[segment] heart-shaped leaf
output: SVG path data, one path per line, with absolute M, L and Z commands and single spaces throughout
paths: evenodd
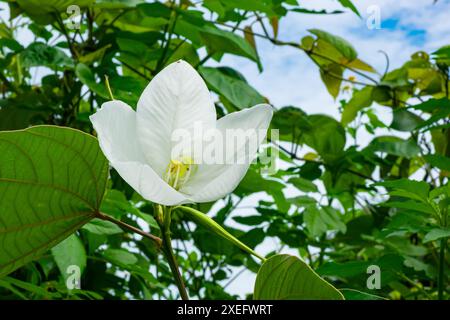
M 37 126 L 25 130 L 0 132 L 0 277 L 7 274 L 41 255 L 71 234 L 94 217 L 100 205 L 105 190 L 108 169 L 107 162 L 100 149 L 97 141 L 94 137 L 74 129 L 51 126 Z
M 283 254 L 270 257 L 261 267 L 257 275 L 254 292 L 254 300 L 343 300 L 344 298 L 340 292 L 314 272 L 308 265 L 298 258 L 294 256 Z

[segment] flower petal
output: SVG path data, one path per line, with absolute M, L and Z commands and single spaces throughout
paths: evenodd
M 178 192 L 161 179 L 147 163 L 136 137 L 136 114 L 131 107 L 123 102 L 115 100 L 103 104 L 101 109 L 91 116 L 90 119 L 96 131 L 101 149 L 111 164 L 125 181 L 144 198 L 153 202 L 165 205 L 176 205 L 189 202 L 185 196 Z
M 139 100 L 137 110 L 137 135 L 147 161 L 159 176 L 163 176 L 171 159 L 172 141 L 172 133 L 178 129 L 185 129 L 191 132 L 196 122 L 202 123 L 204 128 L 214 127 L 216 120 L 215 108 L 205 83 L 198 73 L 185 61 L 180 60 L 169 65 L 156 75 L 144 91 Z
M 227 137 L 227 133 L 237 132 L 239 134 L 244 130 L 254 130 L 255 134 L 248 137 L 247 143 L 238 142 L 236 145 L 230 144 L 229 138 L 226 138 L 224 142 L 225 147 L 224 152 L 225 163 L 219 164 L 200 164 L 197 172 L 180 191 L 188 195 L 194 202 L 207 202 L 219 199 L 230 193 L 235 189 L 246 173 L 256 153 L 259 146 L 266 136 L 273 112 L 271 106 L 266 104 L 262 104 L 227 115 L 219 120 L 217 124 L 217 129 L 221 131 L 223 137 Z

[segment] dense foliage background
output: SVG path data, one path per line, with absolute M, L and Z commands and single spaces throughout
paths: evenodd
M 72 127 L 95 135 L 88 117 L 110 97 L 104 83 L 107 76 L 115 97 L 133 106 L 152 77 L 168 64 L 182 58 L 198 70 L 214 95 L 219 116 L 270 100 L 251 86 L 239 71 L 216 63 L 226 54 L 244 57 L 263 71 L 265 62 L 259 59 L 255 38 L 298 49 L 300 59 L 308 59 L 317 66 L 326 90 L 340 101 L 340 120 L 322 114 L 307 114 L 295 106 L 276 106 L 272 127 L 280 132 L 279 141 L 272 140 L 267 148 L 279 150 L 278 171 L 273 175 L 262 173 L 260 164 L 253 165 L 237 189 L 224 200 L 196 206 L 249 246 L 255 248 L 269 238 L 274 239 L 270 254 L 288 251 L 301 257 L 319 274 L 339 289 L 353 289 L 345 297 L 373 298 L 358 291 L 390 299 L 445 299 L 449 298 L 447 245 L 450 234 L 448 215 L 450 200 L 450 110 L 449 89 L 450 45 L 433 52 L 411 52 L 411 59 L 398 69 L 377 71 L 360 59 L 352 44 L 326 30 L 314 29 L 299 35 L 299 42 L 287 42 L 278 38 L 278 24 L 288 12 L 301 15 L 339 13 L 304 9 L 294 0 L 206 0 L 202 1 L 80 0 L 8 0 L 10 20 L 0 22 L 0 130 L 16 130 L 39 124 L 47 124 Z M 0 279 L 0 299 L 172 299 L 178 297 L 168 265 L 152 242 L 101 221 L 91 221 L 62 243 L 40 257 Z M 258 271 L 260 262 L 177 214 L 172 218 L 174 246 L 191 297 L 203 299 L 235 299 L 226 289 L 242 270 Z M 153 206 L 134 192 L 112 169 L 101 211 L 134 226 L 158 233 L 158 226 L 153 217 Z M 68 291 L 66 267 L 72 264 L 82 265 L 81 289 Z M 377 265 L 381 272 L 381 289 L 371 290 L 367 286 L 367 267 Z M 247 210 L 237 210 L 242 200 L 260 192 L 269 195 Z M 374 110 L 386 106 L 393 115 L 392 124 L 379 121 Z M 360 146 L 356 138 L 361 130 L 373 136 L 368 146 Z M 5 189 L 0 189 L 0 216 L 9 209 Z M 349 0 L 339 0 L 346 14 L 360 14 Z M 17 35 L 25 30 L 33 34 L 33 41 L 25 44 L 17 41 Z M 80 7 L 80 16 L 69 18 L 77 9 L 66 10 L 73 3 Z M 302 195 L 290 198 L 285 188 L 300 190 Z M 390 135 L 378 135 L 380 127 Z M 307 83 L 298 90 L 308 90 Z

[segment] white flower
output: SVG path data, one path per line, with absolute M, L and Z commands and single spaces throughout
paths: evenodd
M 146 88 L 139 99 L 136 112 L 124 102 L 115 100 L 104 103 L 99 111 L 90 117 L 97 134 L 102 151 L 122 178 L 144 198 L 153 202 L 164 205 L 177 205 L 186 203 L 205 202 L 213 201 L 221 198 L 235 189 L 248 169 L 250 162 L 214 164 L 194 163 L 192 154 L 173 155 L 173 142 L 172 135 L 175 130 L 183 129 L 191 132 L 196 124 L 201 124 L 204 129 L 217 130 L 222 133 L 231 129 L 263 131 L 264 135 L 253 135 L 246 143 L 237 147 L 242 149 L 251 145 L 248 152 L 253 158 L 259 145 L 265 137 L 272 115 L 272 109 L 268 104 L 262 104 L 227 115 L 217 121 L 215 108 L 206 85 L 198 73 L 185 61 L 178 61 L 168 66 L 155 76 Z M 236 155 L 237 150 L 225 147 L 225 155 L 227 159 Z

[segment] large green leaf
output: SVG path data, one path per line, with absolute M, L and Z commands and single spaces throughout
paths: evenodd
M 220 95 L 221 95 L 238 108 L 241 109 L 253 106 L 260 103 L 264 103 L 265 99 L 259 93 L 244 80 L 239 78 L 228 75 L 226 72 L 231 69 L 227 68 L 222 68 L 200 67 L 199 71 L 211 89 Z
M 107 163 L 94 137 L 73 129 L 50 126 L 37 126 L 25 130 L 0 132 L 0 200 L 2 208 L 0 212 L 0 277 L 7 274 L 41 255 L 67 237 L 94 217 L 100 205 L 105 189 L 108 168 Z
M 294 256 L 283 254 L 276 255 L 268 259 L 261 267 L 257 275 L 254 292 L 254 300 L 343 300 L 344 298 L 340 292 L 330 284 L 318 276 L 305 262 Z

